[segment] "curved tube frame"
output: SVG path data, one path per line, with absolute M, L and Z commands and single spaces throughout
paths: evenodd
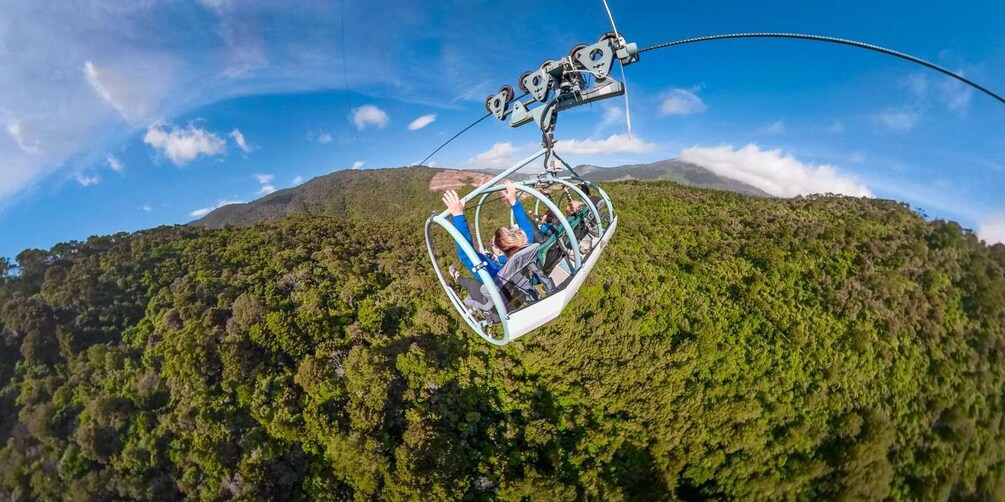
M 579 243 L 574 234 L 572 227 L 563 213 L 560 213 L 558 207 L 549 199 L 537 190 L 523 184 L 524 183 L 518 183 L 515 188 L 519 191 L 526 192 L 545 205 L 550 210 L 556 213 L 559 217 L 560 222 L 569 236 L 570 243 L 575 251 L 575 270 L 581 268 L 582 258 L 579 252 Z M 494 186 L 484 189 L 486 195 L 506 189 L 502 186 Z M 476 222 L 476 237 L 480 247 L 484 248 L 480 234 L 480 228 Z M 477 222 L 480 208 L 476 209 L 476 220 Z
M 569 182 L 574 177 L 547 177 L 545 181 L 561 184 L 573 190 L 590 209 L 598 223 L 598 236 L 602 236 L 604 231 L 598 208 L 588 196 L 574 184 Z M 486 252 L 480 230 L 480 212 L 486 198 L 492 193 L 502 189 L 493 189 L 485 192 L 479 200 L 475 213 L 475 237 L 481 253 Z M 553 212 L 558 209 L 554 202 L 546 197 L 535 197 L 534 213 L 537 213 L 541 203 L 545 201 L 546 207 Z M 576 180 L 587 184 L 601 192 L 601 196 L 609 203 L 605 193 L 597 186 L 586 180 Z M 534 179 L 517 183 L 526 187 L 530 187 L 538 183 Z M 567 219 L 563 213 L 554 212 L 567 224 Z M 570 243 L 574 247 L 578 247 L 578 240 L 572 239 Z M 514 218 L 511 212 L 510 217 L 510 225 L 514 224 Z M 530 192 L 519 186 L 518 190 Z M 568 230 L 568 225 L 563 225 Z
M 437 277 L 451 302 L 455 308 L 469 326 L 485 340 L 496 345 L 505 345 L 512 340 L 508 323 L 509 315 L 500 291 L 494 280 L 484 267 L 476 268 L 477 276 L 486 287 L 502 328 L 502 338 L 496 338 L 486 332 L 487 322 L 476 319 L 472 311 L 464 305 L 462 300 L 448 283 L 438 265 L 435 251 L 433 247 L 431 230 L 434 224 L 438 225 L 446 231 L 472 263 L 481 264 L 485 262 L 475 249 L 472 243 L 466 240 L 448 219 L 449 212 L 445 210 L 440 213 L 430 216 L 425 225 L 425 234 L 428 253 Z M 572 275 L 580 272 L 583 266 L 583 258 L 580 252 L 579 242 L 571 225 L 563 212 L 547 197 L 532 187 L 538 181 L 529 180 L 517 184 L 517 189 L 530 195 L 536 199 L 535 207 L 542 203 L 556 215 L 564 229 L 573 252 L 574 265 Z M 475 213 L 475 224 L 477 245 L 485 252 L 480 233 L 480 210 L 488 195 L 506 188 L 497 184 L 508 176 L 546 153 L 548 150 L 542 150 L 501 173 L 475 189 L 463 198 L 467 202 L 476 197 L 481 196 Z M 598 192 L 607 205 L 613 219 L 613 207 L 607 195 L 600 187 L 578 177 L 557 177 L 550 175 L 545 181 L 557 183 L 570 188 L 577 193 L 590 208 L 598 223 L 598 231 L 601 237 L 606 231 L 603 227 L 599 209 L 581 189 L 569 180 L 586 183 Z

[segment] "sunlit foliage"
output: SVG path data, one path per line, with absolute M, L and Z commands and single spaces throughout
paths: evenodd
M 492 347 L 466 330 L 432 277 L 419 224 L 437 199 L 414 188 L 391 216 L 341 207 L 331 216 L 295 216 L 246 228 L 167 227 L 26 251 L 0 269 L 0 496 L 15 499 L 390 499 L 607 500 L 726 498 L 751 499 L 940 499 L 952 496 L 999 499 L 1005 495 L 1005 275 L 1005 246 L 989 247 L 952 222 L 927 222 L 897 203 L 839 197 L 765 199 L 659 183 L 611 183 L 607 188 L 620 209 L 620 230 L 575 300 L 557 321 L 505 348 Z M 421 188 L 425 174 L 417 169 L 401 174 L 403 184 Z

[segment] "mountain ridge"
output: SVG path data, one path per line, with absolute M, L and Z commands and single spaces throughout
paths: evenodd
M 342 170 L 314 178 L 298 186 L 276 191 L 251 202 L 226 205 L 216 209 L 190 224 L 214 228 L 230 225 L 248 225 L 263 221 L 271 221 L 297 214 L 323 214 L 346 217 L 356 208 L 369 207 L 371 213 L 397 219 L 396 215 L 413 213 L 415 208 L 395 202 L 403 199 L 424 201 L 422 208 L 426 216 L 434 210 L 439 197 L 426 197 L 424 192 L 437 192 L 448 189 L 458 189 L 465 185 L 476 185 L 503 171 L 483 170 L 464 170 L 414 166 L 410 167 L 358 170 Z M 694 187 L 728 191 L 754 196 L 766 197 L 770 195 L 750 185 L 719 176 L 700 166 L 677 160 L 665 160 L 659 162 L 608 167 L 581 165 L 573 169 L 591 182 L 602 183 L 629 181 L 671 181 Z M 382 194 L 373 187 L 397 185 L 406 192 L 400 194 L 388 193 Z M 367 193 L 373 205 L 352 195 L 347 199 L 347 194 Z M 402 185 L 402 179 L 411 181 Z M 394 173 L 405 173 L 402 177 Z

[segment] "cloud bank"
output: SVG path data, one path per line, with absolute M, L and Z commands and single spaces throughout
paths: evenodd
M 472 168 L 485 169 L 504 169 L 509 167 L 515 163 L 513 156 L 525 149 L 516 147 L 509 142 L 503 143 L 496 143 L 488 150 L 479 154 L 468 160 L 468 166 Z
M 775 196 L 784 197 L 791 197 L 816 193 L 832 193 L 859 196 L 872 197 L 872 193 L 866 186 L 851 175 L 840 173 L 835 167 L 828 165 L 814 165 L 801 162 L 790 154 L 785 154 L 780 150 L 762 150 L 756 145 L 751 144 L 735 150 L 729 144 L 716 147 L 693 147 L 682 150 L 679 156 L 681 160 L 699 165 L 708 169 L 719 175 L 746 183 Z
M 592 139 L 578 140 L 563 140 L 557 142 L 555 148 L 560 154 L 573 155 L 598 155 L 618 153 L 650 153 L 655 149 L 656 145 L 636 137 L 629 138 L 627 134 L 614 134 L 605 139 L 597 140 Z

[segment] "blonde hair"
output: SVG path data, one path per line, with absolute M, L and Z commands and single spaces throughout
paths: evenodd
M 512 226 L 504 226 L 497 229 L 493 238 L 493 244 L 503 252 L 508 257 L 524 247 L 528 244 L 528 239 L 526 235 L 519 226 L 514 225 Z

